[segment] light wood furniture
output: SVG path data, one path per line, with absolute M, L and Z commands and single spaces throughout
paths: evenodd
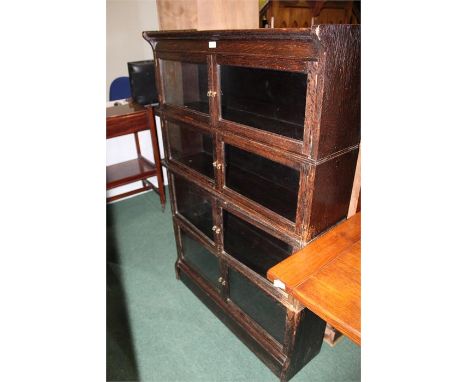
M 361 213 L 359 212 L 349 219 L 339 224 L 295 254 L 268 270 L 267 276 L 270 281 L 280 280 L 285 286 L 286 291 L 291 294 L 312 311 L 351 339 L 360 346 L 361 342 L 360 263 L 361 239 Z
M 161 163 L 155 124 L 155 114 L 152 106 L 142 106 L 136 103 L 130 102 L 131 103 L 106 108 L 106 138 L 110 139 L 121 136 L 130 134 L 134 135 L 138 158 L 108 166 L 106 169 L 106 186 L 107 190 L 138 181 L 142 181 L 142 187 L 134 190 L 123 193 L 107 198 L 107 202 L 109 202 L 145 191 L 152 189 L 159 195 L 163 211 L 165 206 L 165 194 Z M 141 154 L 138 132 L 147 130 L 150 130 L 154 158 L 154 162 L 150 161 Z M 152 184 L 147 178 L 157 176 L 158 186 Z
M 193 29 L 198 30 L 233 29 L 245 29 L 258 27 L 258 0 L 158 0 L 157 3 L 159 23 L 160 30 L 182 30 Z
M 352 192 L 350 202 L 348 213 L 348 219 L 356 213 L 360 211 L 361 188 L 361 148 L 360 146 L 358 157 L 355 173 Z
M 282 30 L 268 29 L 220 31 L 178 31 L 144 32 L 143 36 L 153 47 L 160 92 L 160 107 L 156 110 L 161 119 L 167 168 L 170 174 L 171 203 L 178 255 L 176 265 L 177 276 L 283 381 L 290 379 L 320 351 L 326 322 L 303 306 L 294 296 L 274 286 L 266 277 L 267 270 L 303 247 L 314 238 L 347 216 L 360 140 L 360 26 L 339 26 L 325 25 L 307 29 Z

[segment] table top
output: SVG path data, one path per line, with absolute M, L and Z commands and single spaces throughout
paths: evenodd
M 130 102 L 126 104 L 120 104 L 116 106 L 107 107 L 106 110 L 106 118 L 120 117 L 123 116 L 138 113 L 144 113 L 146 109 L 145 108 L 144 106 L 140 105 L 137 103 Z
M 309 309 L 347 336 L 357 344 L 361 344 L 361 301 L 360 264 L 361 240 L 360 236 L 361 226 L 361 212 L 339 224 L 305 247 L 280 263 L 268 270 L 267 277 L 270 281 L 279 280 L 285 284 L 285 289 Z
M 149 129 L 150 127 L 148 116 L 151 108 L 140 105 L 136 103 L 130 102 L 126 104 L 120 104 L 116 106 L 106 107 L 106 138 L 109 139 L 128 134 L 132 134 Z

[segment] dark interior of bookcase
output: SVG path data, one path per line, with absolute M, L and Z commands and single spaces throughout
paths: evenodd
M 295 222 L 299 187 L 299 171 L 281 164 L 225 143 L 226 186 L 288 219 Z
M 218 287 L 218 279 L 220 275 L 219 264 L 218 258 L 209 251 L 201 244 L 181 229 L 181 237 L 184 260 L 193 268 L 198 272 L 211 284 L 216 288 Z
M 161 60 L 161 64 L 163 73 L 163 78 L 165 94 L 165 103 L 185 107 L 207 114 L 209 113 L 209 101 L 207 93 L 208 89 L 208 68 L 206 63 L 194 63 L 165 60 Z
M 290 245 L 230 213 L 224 209 L 223 214 L 224 250 L 225 252 L 239 261 L 262 276 L 266 278 L 266 273 L 268 269 L 290 256 L 293 250 Z
M 277 301 L 270 297 L 241 274 L 233 269 L 229 267 L 229 298 L 263 328 L 267 332 L 280 343 L 284 342 L 286 315 L 286 310 L 284 306 Z
M 174 175 L 174 182 L 176 198 L 176 206 L 177 212 L 184 217 L 211 240 L 214 240 L 214 234 L 212 229 L 213 225 L 212 208 L 212 203 L 211 198 L 198 187 L 192 183 L 179 176 Z
M 214 178 L 213 157 L 213 142 L 212 137 L 209 133 L 205 133 L 198 129 L 184 125 L 180 125 L 172 122 L 167 122 L 167 126 L 169 143 L 169 149 L 171 158 L 176 160 L 206 176 L 212 179 Z
M 298 140 L 303 140 L 306 95 L 307 85 L 307 75 L 303 73 L 298 73 L 267 69 L 250 68 L 221 65 L 221 113 L 223 119 L 235 122 Z

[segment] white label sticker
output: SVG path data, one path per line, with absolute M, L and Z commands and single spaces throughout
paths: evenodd
M 216 48 L 216 41 L 209 41 L 209 48 Z
M 273 285 L 278 288 L 285 290 L 285 284 L 281 281 L 278 279 L 276 279 L 273 281 Z

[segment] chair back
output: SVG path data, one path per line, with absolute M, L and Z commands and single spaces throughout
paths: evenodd
M 131 91 L 129 77 L 122 76 L 124 77 L 118 77 L 113 80 L 110 86 L 109 95 L 109 100 L 112 101 L 122 99 L 126 99 L 131 97 Z

